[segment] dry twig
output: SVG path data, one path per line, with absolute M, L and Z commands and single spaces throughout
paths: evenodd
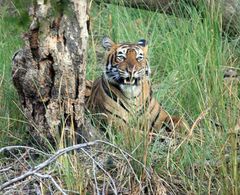
M 53 154 L 49 154 L 28 146 L 8 146 L 0 149 L 0 152 L 9 151 L 16 149 L 19 149 L 32 150 L 45 156 L 50 156 L 48 159 L 34 167 L 30 167 L 30 170 L 19 176 L 9 180 L 1 185 L 0 187 L 0 191 L 7 188 L 8 187 L 22 181 L 31 176 L 35 176 L 46 179 L 50 179 L 54 185 L 62 194 L 66 194 L 66 190 L 63 190 L 57 183 L 50 174 L 43 174 L 39 172 L 39 171 L 43 169 L 55 161 L 61 156 L 65 154 L 74 150 L 81 150 L 87 156 L 92 160 L 93 165 L 95 168 L 97 167 L 102 170 L 105 175 L 110 179 L 110 183 L 109 183 L 112 189 L 114 194 L 118 193 L 116 185 L 114 180 L 108 172 L 104 169 L 102 165 L 93 158 L 84 148 L 95 145 L 100 143 L 106 145 L 108 145 L 113 148 L 118 150 L 121 153 L 133 172 L 134 172 L 134 171 L 129 160 L 130 159 L 134 160 L 135 161 L 141 165 L 147 176 L 149 178 L 151 177 L 147 170 L 146 166 L 141 162 L 120 148 L 106 141 L 100 140 L 96 140 L 94 141 L 75 145 L 65 148 L 59 150 L 55 153 Z M 142 189 L 141 183 L 140 182 L 137 177 L 134 173 L 135 177 L 140 184 L 140 188 Z M 95 184 L 96 186 L 97 182 L 95 179 Z M 4 170 L 0 170 L 2 173 L 5 169 L 4 168 Z M 96 173 L 93 174 L 96 176 Z
M 21 181 L 30 176 L 35 175 L 36 175 L 36 173 L 47 166 L 53 162 L 58 158 L 64 154 L 69 152 L 73 150 L 77 150 L 85 147 L 90 146 L 97 144 L 98 141 L 96 139 L 96 141 L 80 144 L 75 145 L 65 148 L 59 150 L 44 162 L 36 166 L 30 170 L 23 174 L 18 177 L 12 179 L 4 183 L 0 186 L 0 191 L 9 186 L 17 182 Z M 24 146 L 10 146 L 1 149 L 0 152 L 2 152 L 5 150 L 20 148 L 24 148 Z M 28 148 L 27 146 L 26 148 Z

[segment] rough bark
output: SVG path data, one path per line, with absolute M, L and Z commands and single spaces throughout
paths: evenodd
M 222 12 L 222 17 L 223 27 L 224 31 L 225 31 L 232 34 L 233 35 L 239 36 L 240 34 L 240 1 L 238 0 L 130 0 L 132 1 L 126 0 L 120 0 L 122 1 L 114 0 L 94 0 L 99 3 L 102 2 L 122 5 L 131 7 L 136 8 L 140 8 L 154 11 L 158 11 L 162 13 L 173 14 L 179 15 L 179 14 L 183 15 L 179 11 L 180 8 L 183 8 L 183 3 L 187 4 L 185 5 L 193 6 L 197 8 L 203 3 L 201 2 L 205 2 L 207 6 L 211 9 L 212 9 L 215 5 L 216 9 L 220 8 Z
M 25 35 L 25 46 L 14 55 L 13 60 L 13 67 L 12 72 L 13 78 L 13 82 L 19 94 L 23 111 L 31 126 L 30 131 L 34 138 L 42 141 L 45 137 L 54 139 L 66 135 L 72 139 L 69 140 L 75 140 L 76 132 L 81 133 L 84 125 L 84 101 L 85 79 L 86 54 L 88 33 L 87 28 L 88 15 L 87 14 L 87 0 L 80 0 L 82 1 L 73 0 L 66 4 L 61 5 L 61 1 L 51 3 L 55 1 L 48 1 L 38 0 L 36 4 L 31 7 L 30 14 L 32 21 L 29 30 Z

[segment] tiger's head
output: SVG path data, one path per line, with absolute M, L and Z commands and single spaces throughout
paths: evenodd
M 104 73 L 106 79 L 111 83 L 119 86 L 122 90 L 124 92 L 129 96 L 134 96 L 139 93 L 140 83 L 143 78 L 149 78 L 150 74 L 150 69 L 147 57 L 147 51 L 148 49 L 146 40 L 139 40 L 138 43 L 123 43 L 117 44 L 113 42 L 110 38 L 106 37 L 102 39 L 102 44 L 105 49 L 107 53 L 107 58 L 106 65 Z

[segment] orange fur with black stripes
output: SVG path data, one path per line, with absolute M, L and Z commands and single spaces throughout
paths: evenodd
M 128 43 L 116 44 L 107 37 L 103 38 L 103 46 L 106 50 L 107 54 L 107 58 L 104 72 L 102 76 L 91 84 L 87 85 L 89 97 L 87 99 L 87 106 L 91 113 L 96 114 L 98 120 L 102 123 L 113 126 L 117 129 L 127 128 L 129 124 L 133 121 L 137 122 L 137 128 L 144 129 L 150 131 L 158 132 L 164 124 L 175 124 L 180 122 L 179 117 L 171 117 L 160 105 L 152 95 L 150 80 L 150 68 L 147 57 L 147 45 L 145 40 L 140 40 L 137 44 Z

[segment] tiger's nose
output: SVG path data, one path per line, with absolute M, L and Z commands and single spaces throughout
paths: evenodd
M 130 73 L 131 77 L 135 74 L 136 71 L 135 66 L 131 66 L 133 67 L 127 67 L 127 72 Z

